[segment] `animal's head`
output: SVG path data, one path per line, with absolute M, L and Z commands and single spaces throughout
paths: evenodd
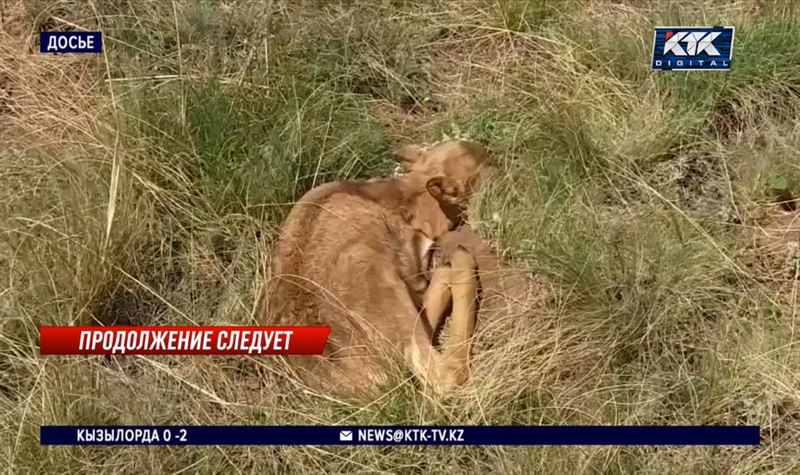
M 488 154 L 485 148 L 479 143 L 463 140 L 451 140 L 429 147 L 423 147 L 416 145 L 404 145 L 395 152 L 395 158 L 401 165 L 405 173 L 418 176 L 425 180 L 428 192 L 439 201 L 449 216 L 453 212 L 462 212 L 473 193 L 477 192 L 482 182 L 487 178 L 491 171 L 488 161 Z
M 451 228 L 460 223 L 470 197 L 479 190 L 481 183 L 488 177 L 492 170 L 488 163 L 488 153 L 480 143 L 462 140 L 452 140 L 428 147 L 413 145 L 402 146 L 395 153 L 395 158 L 401 165 L 406 175 L 415 180 L 424 183 L 426 194 L 436 200 L 448 220 L 447 227 Z M 438 234 L 442 231 L 438 229 L 434 234 Z

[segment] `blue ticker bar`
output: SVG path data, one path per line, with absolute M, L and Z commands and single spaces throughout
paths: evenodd
M 756 426 L 40 426 L 40 445 L 758 445 L 760 440 L 760 427 Z

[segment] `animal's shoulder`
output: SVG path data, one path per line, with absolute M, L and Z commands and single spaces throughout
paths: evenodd
M 408 186 L 396 179 L 378 179 L 367 181 L 344 181 L 327 183 L 314 188 L 302 196 L 291 209 L 284 224 L 284 239 L 298 239 L 312 230 L 321 226 L 325 227 L 332 223 L 340 222 L 352 225 L 386 225 L 388 221 L 395 222 L 397 217 L 401 217 L 404 209 L 413 196 Z

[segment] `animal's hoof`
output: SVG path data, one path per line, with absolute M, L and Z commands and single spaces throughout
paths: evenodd
M 435 372 L 432 379 L 432 386 L 435 392 L 440 395 L 446 395 L 451 393 L 457 388 L 465 383 L 468 379 L 466 369 L 455 367 L 451 365 L 439 366 Z

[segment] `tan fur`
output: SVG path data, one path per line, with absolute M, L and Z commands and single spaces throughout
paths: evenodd
M 485 165 L 486 152 L 480 145 L 461 141 L 452 141 L 427 149 L 409 146 L 400 149 L 396 157 L 407 173 L 396 178 L 328 183 L 311 190 L 296 203 L 285 221 L 275 254 L 275 278 L 258 313 L 270 323 L 291 324 L 327 324 L 332 328 L 323 358 L 290 357 L 309 383 L 323 385 L 332 392 L 346 394 L 370 389 L 385 377 L 380 358 L 384 350 L 394 348 L 402 351 L 416 373 L 440 391 L 445 391 L 464 381 L 468 373 L 469 343 L 474 325 L 477 288 L 474 257 L 458 248 L 450 256 L 451 265 L 435 269 L 430 287 L 427 278 L 431 246 L 458 223 L 467 199 L 477 186 Z M 433 348 L 431 321 L 440 321 L 452 297 L 452 324 L 457 330 L 440 353 Z

